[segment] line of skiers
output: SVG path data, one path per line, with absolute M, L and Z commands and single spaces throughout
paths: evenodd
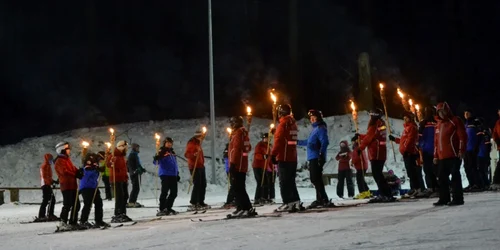
M 491 147 L 489 129 L 484 126 L 481 119 L 472 119 L 470 110 L 466 112 L 466 124 L 453 114 L 447 103 L 443 102 L 435 106 L 436 116 L 432 107 L 425 108 L 425 119 L 417 126 L 414 116 L 410 111 L 404 114 L 404 131 L 399 139 L 389 134 L 389 139 L 398 144 L 410 182 L 410 197 L 425 191 L 425 183 L 429 188 L 428 193 L 438 193 L 439 199 L 434 205 L 460 205 L 464 204 L 460 167 L 464 157 L 470 185 L 467 189 L 487 188 L 490 182 L 485 175 Z M 253 167 L 258 189 L 255 194 L 255 204 L 268 203 L 274 199 L 274 177 L 278 175 L 283 204 L 277 211 L 303 210 L 295 180 L 297 165 L 297 146 L 306 146 L 311 181 L 316 190 L 316 200 L 308 207 L 333 206 L 326 193 L 322 177 L 326 156 L 326 149 L 329 142 L 326 124 L 319 110 L 309 110 L 308 115 L 313 128 L 307 140 L 297 140 L 298 129 L 289 104 L 277 106 L 279 123 L 274 133 L 274 143 L 268 145 L 269 134 L 264 134 L 255 149 Z M 106 153 L 88 154 L 85 158 L 83 168 L 79 169 L 69 159 L 71 149 L 69 143 L 61 142 L 56 145 L 57 158 L 53 160 L 63 198 L 63 206 L 60 217 L 62 227 L 76 227 L 80 204 L 77 193 L 83 194 L 84 204 L 80 225 L 90 226 L 87 220 L 91 205 L 95 205 L 95 225 L 106 226 L 102 219 L 102 200 L 97 186 L 100 172 L 109 179 L 110 189 L 106 188 L 106 199 L 111 199 L 111 187 L 115 194 L 115 211 L 111 222 L 132 221 L 126 214 L 128 194 L 127 187 L 128 177 L 127 172 L 131 175 L 133 190 L 129 204 L 135 204 L 140 186 L 140 175 L 145 172 L 138 157 L 139 145 L 133 144 L 129 159 L 125 161 L 128 145 L 126 141 L 119 141 L 113 153 L 105 159 Z M 373 175 L 378 187 L 379 195 L 370 202 L 395 202 L 392 190 L 383 174 L 383 170 L 387 155 L 387 129 L 381 108 L 370 111 L 370 119 L 366 134 L 355 134 L 352 140 L 352 152 L 348 147 L 347 141 L 342 141 L 336 158 L 339 162 L 339 186 L 336 194 L 343 198 L 343 181 L 347 181 L 349 198 L 354 195 L 349 160 L 356 170 L 359 193 L 358 198 L 368 198 L 371 194 L 363 178 L 368 166 L 365 153 L 366 148 Z M 246 173 L 248 169 L 248 154 L 252 148 L 242 117 L 236 116 L 229 119 L 233 132 L 224 154 L 226 170 L 230 184 L 226 206 L 237 206 L 234 215 L 249 216 L 256 214 L 245 188 Z M 167 137 L 154 158 L 154 164 L 158 163 L 158 175 L 161 180 L 160 208 L 157 216 L 177 214 L 172 208 L 177 194 L 177 183 L 180 179 L 176 156 L 173 147 L 173 139 Z M 201 145 L 205 135 L 200 129 L 188 142 L 184 155 L 187 160 L 193 183 L 191 198 L 191 209 L 206 209 L 210 207 L 205 203 L 206 179 L 203 151 Z M 52 156 L 47 154 L 41 169 L 43 200 L 39 213 L 39 219 L 58 220 L 53 211 L 55 200 L 51 186 L 57 182 L 53 180 L 50 165 Z M 496 124 L 492 135 L 500 151 L 500 118 Z M 500 188 L 500 174 L 497 166 L 491 188 Z M 47 204 L 51 204 L 46 217 L 45 213 Z M 261 186 L 262 170 L 266 172 Z M 422 179 L 422 163 L 426 182 Z M 81 179 L 79 188 L 76 179 Z

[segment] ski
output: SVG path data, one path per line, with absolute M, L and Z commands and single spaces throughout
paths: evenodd
M 192 215 L 199 214 L 203 214 L 207 212 L 207 210 L 198 210 L 193 213 L 192 214 Z
M 237 216 L 232 216 L 232 214 L 228 214 L 225 218 L 207 219 L 203 219 L 199 218 L 195 219 L 189 219 L 193 222 L 212 222 L 228 220 L 239 219 L 246 219 L 265 218 L 278 218 L 282 216 L 281 214 L 266 214 L 243 217 Z

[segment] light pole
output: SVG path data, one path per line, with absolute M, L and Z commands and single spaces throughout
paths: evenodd
M 211 134 L 212 139 L 211 142 L 211 149 L 212 161 L 211 159 L 212 167 L 212 184 L 216 184 L 216 156 L 215 151 L 216 129 L 215 117 L 214 96 L 214 87 L 213 64 L 213 49 L 212 26 L 212 19 L 211 0 L 208 0 L 208 15 L 209 47 L 209 75 L 210 97 L 210 112 Z

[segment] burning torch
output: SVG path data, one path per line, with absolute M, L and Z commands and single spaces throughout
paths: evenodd
M 250 106 L 248 106 L 246 107 L 247 115 L 247 129 L 248 133 L 250 132 L 250 128 L 252 121 L 252 110 Z
M 384 90 L 384 85 L 383 83 L 379 83 L 380 92 L 380 96 L 383 103 L 385 114 L 386 120 L 387 122 L 388 134 L 391 135 L 391 131 L 390 122 L 388 118 L 385 95 Z M 396 163 L 396 157 L 394 145 L 393 141 L 391 141 L 391 143 L 393 154 L 394 160 Z M 398 89 L 398 94 L 400 94 L 400 97 L 403 93 L 402 92 L 401 93 L 399 87 Z M 404 98 L 404 95 L 403 96 Z

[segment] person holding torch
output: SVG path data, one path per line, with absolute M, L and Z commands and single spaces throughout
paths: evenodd
M 190 206 L 189 210 L 209 209 L 210 207 L 204 202 L 205 198 L 207 182 L 206 179 L 206 175 L 204 163 L 204 156 L 202 147 L 202 143 L 205 137 L 206 133 L 206 127 L 203 127 L 202 130 L 197 130 L 192 138 L 188 142 L 186 147 L 184 156 L 187 160 L 189 169 L 191 174 L 191 181 L 190 186 L 193 185 L 193 189 L 191 195 Z

